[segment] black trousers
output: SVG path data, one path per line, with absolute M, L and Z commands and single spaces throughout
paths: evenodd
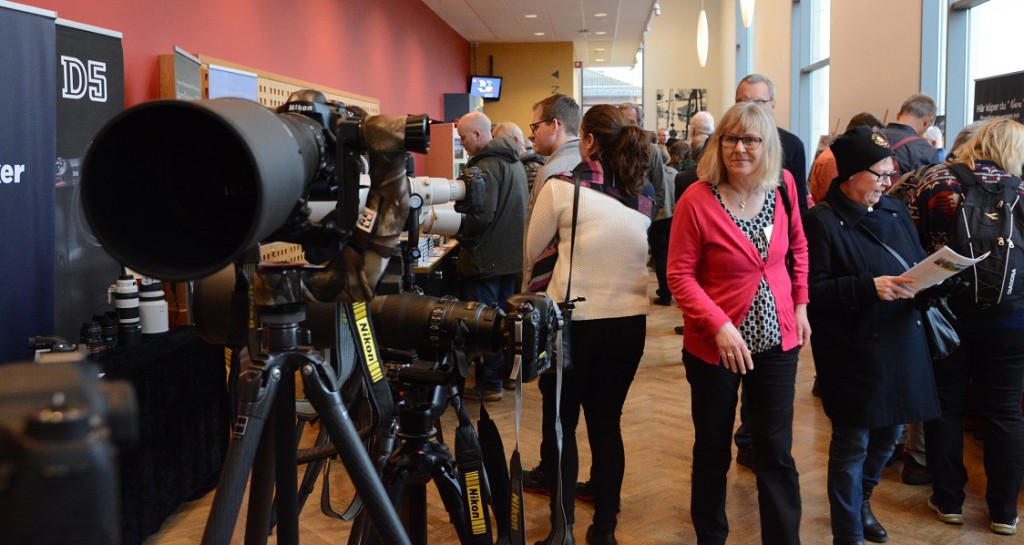
M 1024 332 L 1017 330 L 991 330 L 984 332 L 960 331 L 961 345 L 953 355 L 933 366 L 942 414 L 941 418 L 925 423 L 927 465 L 934 475 L 933 502 L 945 513 L 960 513 L 965 497 L 964 490 L 968 477 L 963 461 L 963 421 L 969 381 L 976 387 L 978 408 L 984 421 L 984 468 L 987 479 L 986 498 L 990 518 L 995 522 L 1010 523 L 1017 517 L 1018 495 L 1024 481 L 1024 418 L 1021 411 L 1021 401 L 1024 390 Z
M 750 411 L 748 424 L 753 438 L 762 544 L 798 544 L 801 513 L 799 478 L 791 452 L 794 405 L 794 390 L 797 365 L 798 347 L 786 352 L 777 348 L 753 355 L 754 369 L 745 375 L 735 374 L 720 365 L 711 365 L 684 350 L 683 357 L 687 379 L 691 387 L 692 417 L 695 429 L 694 438 L 691 498 L 691 516 L 700 545 L 725 544 L 729 529 L 725 511 L 726 497 L 726 476 L 732 461 L 731 437 L 735 419 L 739 385 L 742 380 Z
M 561 414 L 563 433 L 562 474 L 563 506 L 568 524 L 574 523 L 574 494 L 579 472 L 576 433 L 581 407 L 584 413 L 592 457 L 591 482 L 595 495 L 595 511 L 593 521 L 599 531 L 610 532 L 615 529 L 620 508 L 621 487 L 625 468 L 625 456 L 620 424 L 623 405 L 643 354 L 646 336 L 646 315 L 572 322 L 572 355 L 574 370 L 563 374 Z M 557 450 L 554 435 L 554 395 L 544 387 L 554 384 L 555 376 L 542 376 L 543 416 L 542 468 L 547 475 L 554 477 L 556 473 Z M 558 506 L 552 489 L 551 509 Z M 552 487 L 557 481 L 551 478 Z
M 648 232 L 648 237 L 651 250 L 652 259 L 658 283 L 657 294 L 658 298 L 663 299 L 671 299 L 671 292 L 667 284 L 667 260 L 669 241 L 669 235 L 671 228 L 672 218 L 665 219 L 653 221 Z

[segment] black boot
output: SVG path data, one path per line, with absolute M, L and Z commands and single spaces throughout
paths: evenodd
M 564 545 L 575 545 L 574 537 L 573 532 L 573 524 L 567 524 L 565 534 L 565 538 Z M 535 545 L 563 545 L 560 543 L 552 543 L 552 536 L 550 531 L 548 535 L 544 540 L 535 543 Z
M 833 545 L 865 545 L 864 540 L 845 540 L 834 538 Z
M 614 535 L 614 531 L 606 532 L 596 529 L 593 524 L 588 527 L 586 535 L 586 541 L 587 545 L 618 545 Z
M 861 509 L 864 540 L 876 543 L 885 543 L 888 539 L 888 535 L 886 530 L 875 517 L 872 511 L 870 504 L 871 490 L 865 490 Z

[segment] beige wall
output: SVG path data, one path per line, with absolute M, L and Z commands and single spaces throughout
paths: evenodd
M 718 119 L 722 111 L 732 104 L 734 92 L 723 93 L 723 82 L 732 82 L 735 63 L 735 31 L 733 26 L 724 24 L 725 20 L 732 21 L 735 11 L 731 3 L 718 0 L 709 0 L 705 2 L 708 19 L 710 37 L 708 59 L 705 67 L 700 67 L 696 51 L 696 32 L 701 3 L 691 0 L 660 0 L 661 15 L 653 18 L 650 31 L 646 38 L 644 48 L 644 86 L 645 128 L 653 131 L 656 127 L 656 93 L 658 89 L 691 88 L 704 88 L 708 90 L 708 110 Z M 677 122 L 676 129 L 682 129 Z
M 573 44 L 569 42 L 554 43 L 482 43 L 477 46 L 475 53 L 471 50 L 471 67 L 475 67 L 478 73 L 486 73 L 492 56 L 494 75 L 504 77 L 501 101 L 485 103 L 484 112 L 493 122 L 511 121 L 517 123 L 528 138 L 530 130 L 528 126 L 532 119 L 532 108 L 535 103 L 552 94 L 556 86 L 558 92 L 571 96 L 575 95 L 576 77 L 574 66 Z M 556 71 L 560 74 L 558 78 L 553 75 Z
M 754 25 L 754 62 L 753 71 L 764 75 L 772 80 L 776 88 L 776 97 L 775 120 L 778 126 L 791 129 L 791 102 L 792 94 L 791 83 L 792 61 L 792 2 L 766 1 L 756 2 Z M 836 5 L 843 2 L 832 1 L 833 11 Z M 734 5 L 735 0 L 724 0 Z M 852 5 L 859 2 L 844 2 Z
M 888 111 L 888 121 L 892 121 L 906 97 L 920 90 L 921 38 L 921 0 L 859 0 L 855 2 L 832 2 L 830 81 L 830 127 L 834 127 L 838 117 L 842 131 L 852 116 L 862 111 L 870 111 L 882 119 Z

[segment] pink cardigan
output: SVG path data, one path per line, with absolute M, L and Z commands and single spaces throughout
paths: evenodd
M 782 338 L 782 350 L 789 350 L 798 345 L 794 305 L 808 302 L 808 264 L 807 243 L 798 213 L 797 194 L 792 175 L 784 170 L 784 177 L 794 216 L 788 218 L 780 190 L 776 192 L 775 214 L 767 260 L 762 260 L 759 253 L 719 203 L 706 182 L 698 182 L 688 188 L 677 203 L 670 235 L 667 274 L 669 287 L 684 314 L 684 349 L 710 364 L 718 364 L 720 357 L 715 337 L 720 328 L 730 321 L 738 327 L 749 310 L 761 278 L 767 276 L 768 286 L 775 298 Z M 793 250 L 794 262 L 792 277 L 786 264 L 786 254 L 791 245 Z

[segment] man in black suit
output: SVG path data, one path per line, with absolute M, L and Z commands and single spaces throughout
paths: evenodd
M 807 175 L 805 149 L 801 140 L 794 134 L 779 127 L 778 131 L 782 145 L 783 157 L 783 168 L 787 169 L 793 175 L 798 195 L 797 201 L 802 211 L 807 209 Z M 774 116 L 775 106 L 775 87 L 773 82 L 764 75 L 755 73 L 747 76 L 742 79 L 736 89 L 736 102 L 754 102 L 765 106 Z

